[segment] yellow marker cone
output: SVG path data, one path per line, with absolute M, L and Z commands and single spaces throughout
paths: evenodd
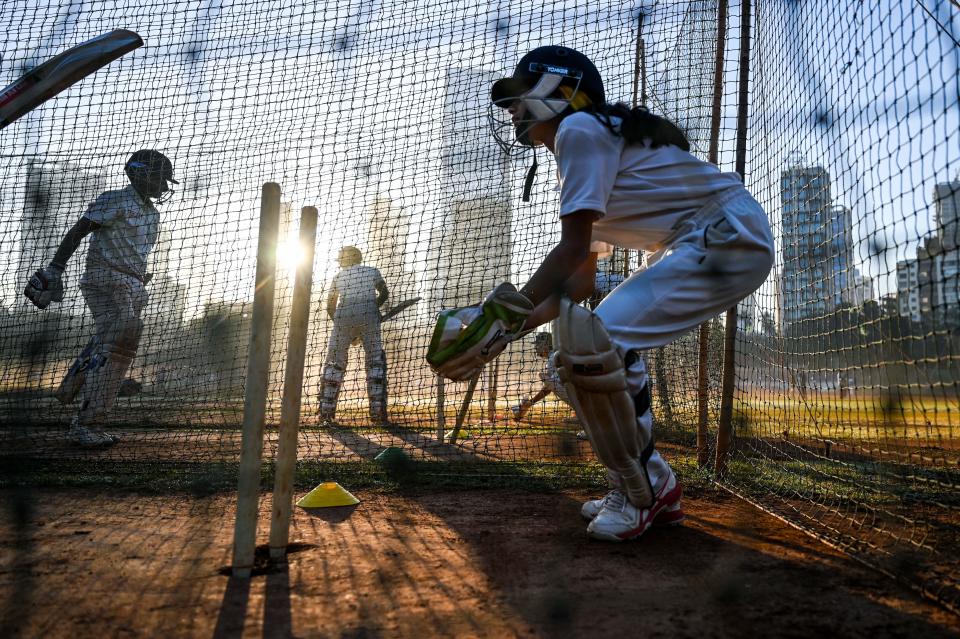
M 359 500 L 336 482 L 324 482 L 302 497 L 296 504 L 302 508 L 316 508 L 325 507 L 348 506 L 358 504 Z

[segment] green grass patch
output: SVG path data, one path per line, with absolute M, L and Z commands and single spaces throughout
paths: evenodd
M 510 488 L 537 491 L 551 491 L 569 488 L 586 488 L 603 489 L 606 485 L 604 468 L 599 463 L 457 461 L 411 460 L 399 465 L 378 463 L 374 461 L 302 461 L 297 464 L 295 486 L 305 490 L 325 481 L 336 481 L 351 488 L 372 488 L 396 490 L 412 487 Z M 199 496 L 234 492 L 237 486 L 238 464 L 217 462 L 193 463 L 168 463 L 18 460 L 7 459 L 0 475 L 0 488 L 23 486 L 39 488 L 106 488 L 152 494 L 186 493 Z M 696 467 L 694 458 L 681 457 L 671 460 L 687 491 L 693 493 L 712 489 L 709 474 Z M 264 463 L 261 474 L 261 485 L 264 490 L 273 490 L 273 463 Z
M 960 505 L 960 497 L 950 483 L 954 478 L 945 472 L 918 469 L 908 475 L 903 475 L 903 469 L 872 462 L 838 464 L 830 460 L 790 461 L 755 458 L 740 458 L 729 461 L 726 481 L 739 486 L 758 496 L 777 495 L 801 498 L 816 503 L 830 503 L 841 506 L 865 505 L 880 508 L 915 503 L 947 503 Z

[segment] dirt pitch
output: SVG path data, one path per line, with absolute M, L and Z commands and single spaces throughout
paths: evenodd
M 298 509 L 291 529 L 295 548 L 286 567 L 273 567 L 247 581 L 229 579 L 217 571 L 229 563 L 234 505 L 233 497 L 151 496 L 80 489 L 0 490 L 5 507 L 0 525 L 0 626 L 5 637 L 352 637 L 866 637 L 960 637 L 960 619 L 724 492 L 686 498 L 687 521 L 681 528 L 651 530 L 642 540 L 618 545 L 588 540 L 578 512 L 581 499 L 591 496 L 580 489 L 547 494 L 507 490 L 419 489 L 401 492 L 353 491 L 362 501 L 358 507 L 309 513 Z M 262 500 L 260 541 L 265 542 L 270 500 Z

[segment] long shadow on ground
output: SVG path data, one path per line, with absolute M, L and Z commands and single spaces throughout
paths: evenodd
M 456 531 L 466 543 L 466 551 L 485 574 L 504 607 L 516 613 L 535 634 L 549 637 L 602 636 L 792 637 L 827 636 L 862 637 L 893 636 L 948 637 L 956 630 L 937 626 L 910 612 L 885 603 L 902 597 L 915 602 L 915 598 L 887 578 L 870 571 L 738 499 L 722 494 L 689 501 L 689 520 L 681 527 L 651 529 L 642 539 L 616 545 L 588 539 L 579 511 L 581 502 L 567 495 L 488 490 L 471 495 L 468 505 L 457 494 L 422 491 L 409 496 Z

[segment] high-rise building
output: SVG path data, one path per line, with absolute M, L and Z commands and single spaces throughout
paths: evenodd
M 847 288 L 843 291 L 843 304 L 853 307 L 860 307 L 868 300 L 874 299 L 873 279 L 872 277 L 861 274 L 857 268 L 852 268 L 852 276 L 848 279 Z
M 511 279 L 511 246 L 510 207 L 503 199 L 489 197 L 454 201 L 447 217 L 451 232 L 443 249 L 445 253 L 440 272 L 440 281 L 443 285 L 442 300 L 444 307 L 458 307 L 477 303 L 498 284 Z
M 939 270 L 940 256 L 942 252 L 939 240 L 935 237 L 925 237 L 922 245 L 917 248 L 916 256 L 917 268 L 917 284 L 918 306 L 921 317 L 929 317 L 940 312 L 941 298 Z
M 957 250 L 960 245 L 960 223 L 958 223 L 958 215 L 960 215 L 960 177 L 950 182 L 935 184 L 934 191 L 935 217 L 937 229 L 937 234 L 945 251 Z
M 850 289 L 856 272 L 853 261 L 852 212 L 850 208 L 842 205 L 833 205 L 827 208 L 827 241 L 826 252 L 828 271 L 828 312 L 844 303 L 845 292 Z
M 775 330 L 777 334 L 782 334 L 786 326 L 785 321 L 784 296 L 782 271 L 775 263 L 772 270 L 774 302 L 773 317 Z
M 381 273 L 391 293 L 392 302 L 398 303 L 416 296 L 417 286 L 416 278 L 407 260 L 408 253 L 407 244 L 411 230 L 411 220 L 409 214 L 387 197 L 379 196 L 369 205 L 367 213 L 367 250 L 364 256 L 364 262 L 377 268 Z
M 447 73 L 442 125 L 441 178 L 446 194 L 442 224 L 434 229 L 431 244 L 435 248 L 436 273 L 426 273 L 433 281 L 430 305 L 442 307 L 462 306 L 476 303 L 499 282 L 511 279 L 511 209 L 508 182 L 509 159 L 491 139 L 487 119 L 487 97 L 490 85 L 497 75 L 472 69 L 450 69 Z
M 918 248 L 914 259 L 899 261 L 897 265 L 897 306 L 899 314 L 917 322 L 926 319 L 935 319 L 941 320 L 945 319 L 944 309 L 943 273 L 944 253 L 937 237 L 929 235 Z
M 938 310 L 943 321 L 949 326 L 953 328 L 960 326 L 960 250 L 954 249 L 949 251 L 944 251 L 938 258 L 938 271 L 939 281 L 937 291 L 939 305 Z
M 899 314 L 904 317 L 909 317 L 912 321 L 919 322 L 921 318 L 918 279 L 918 261 L 914 259 L 898 261 L 896 268 L 897 276 L 897 301 Z
M 936 284 L 938 303 L 938 313 L 942 321 L 953 327 L 960 325 L 960 223 L 957 218 L 960 213 L 960 177 L 952 181 L 936 185 L 934 191 L 935 213 L 937 232 L 941 250 L 937 259 Z
M 783 264 L 782 279 L 782 293 L 783 321 L 786 326 L 808 318 L 819 317 L 834 309 L 839 300 L 834 298 L 834 285 L 833 269 L 837 262 L 833 256 L 836 248 L 827 236 L 834 220 L 843 220 L 848 214 L 838 215 L 831 205 L 830 176 L 823 167 L 794 165 L 781 173 L 782 235 Z

